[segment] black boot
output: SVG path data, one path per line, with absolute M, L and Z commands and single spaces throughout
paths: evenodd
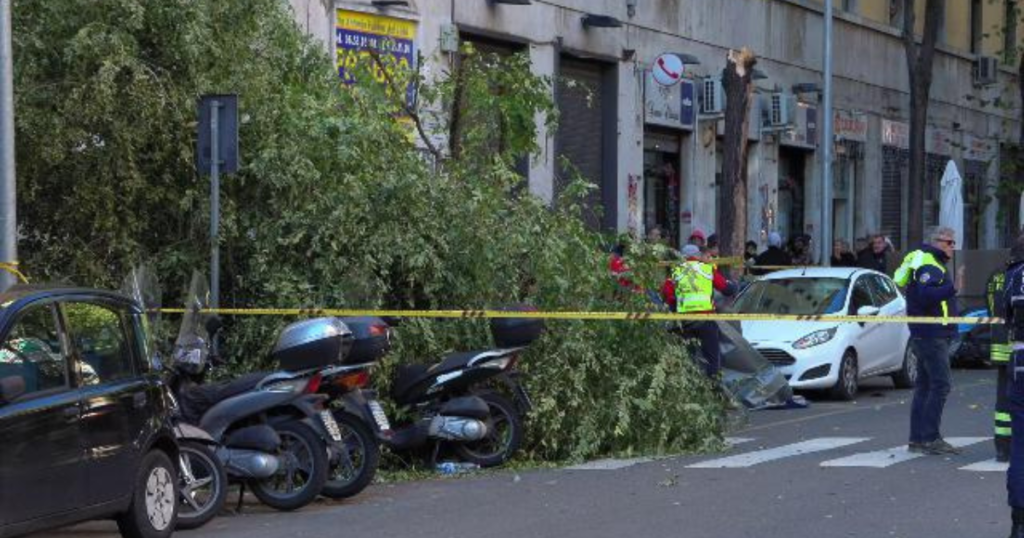
M 1001 438 L 997 438 L 995 442 L 996 454 L 996 461 L 1002 463 L 1009 462 L 1010 456 L 1010 443 L 1009 439 Z
M 1012 517 L 1013 519 L 1013 523 L 1010 538 L 1024 538 L 1024 508 L 1014 508 Z

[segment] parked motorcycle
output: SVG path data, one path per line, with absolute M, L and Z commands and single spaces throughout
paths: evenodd
M 529 396 L 520 382 L 516 366 L 522 352 L 540 337 L 545 327 L 542 320 L 501 318 L 491 320 L 490 327 L 496 347 L 491 349 L 450 354 L 434 365 L 414 364 L 399 367 L 393 380 L 391 394 L 395 402 L 416 416 L 413 422 L 381 434 L 390 447 L 397 450 L 408 450 L 434 443 L 432 459 L 436 461 L 440 448 L 447 443 L 463 459 L 483 467 L 497 466 L 511 458 L 521 445 L 524 433 L 523 420 L 532 407 Z M 492 382 L 503 385 L 507 391 L 497 390 Z
M 278 510 L 294 510 L 306 505 L 319 495 L 327 479 L 328 459 L 323 437 L 339 439 L 338 428 L 331 414 L 323 409 L 324 396 L 317 394 L 321 379 L 319 375 L 276 381 L 279 374 L 252 373 L 223 383 L 203 383 L 209 363 L 218 361 L 216 346 L 212 345 L 220 328 L 219 320 L 214 317 L 203 318 L 199 311 L 206 306 L 205 280 L 195 275 L 187 308 L 175 347 L 168 384 L 178 402 L 184 422 L 199 427 L 217 442 L 216 456 L 224 464 L 230 480 L 249 486 L 260 501 Z M 333 318 L 320 318 L 292 323 L 281 332 L 272 356 L 284 370 L 309 370 L 311 365 L 322 366 L 340 361 L 351 344 L 351 335 L 345 326 Z

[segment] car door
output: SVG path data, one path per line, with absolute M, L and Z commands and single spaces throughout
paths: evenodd
M 61 333 L 57 310 L 53 303 L 33 303 L 23 309 L 0 337 L 0 508 L 0 523 L 10 525 L 73 510 L 84 500 L 86 476 L 79 424 L 81 409 L 80 395 L 71 382 L 66 340 Z
M 906 325 L 901 323 L 884 323 L 882 329 L 883 340 L 886 344 L 883 348 L 883 356 L 879 368 L 884 371 L 890 371 L 899 368 L 902 364 L 904 352 L 903 333 L 906 329 Z M 901 316 L 906 314 L 905 304 L 899 295 L 894 283 L 886 277 L 881 275 L 870 275 L 873 293 L 876 298 L 882 316 Z
M 854 346 L 857 352 L 861 375 L 869 374 L 879 368 L 885 354 L 884 323 L 857 323 L 857 330 L 854 340 Z M 862 307 L 869 306 L 877 307 L 878 305 L 872 289 L 871 275 L 861 275 L 857 279 L 851 289 L 850 307 L 849 313 L 854 316 Z
M 115 500 L 130 494 L 142 447 L 137 443 L 145 427 L 148 405 L 148 384 L 137 368 L 134 342 L 129 339 L 131 319 L 123 306 L 99 302 L 76 301 L 63 303 L 61 307 L 70 340 L 75 373 L 81 388 L 83 412 L 82 418 L 83 438 L 87 466 L 88 500 L 94 504 Z

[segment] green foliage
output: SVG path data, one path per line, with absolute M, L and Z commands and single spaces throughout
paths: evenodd
M 404 95 L 357 74 L 358 85 L 342 87 L 327 55 L 298 31 L 281 1 L 218 2 L 214 0 L 69 0 L 42 2 L 19 1 L 14 5 L 19 186 L 25 268 L 37 279 L 69 279 L 82 284 L 115 287 L 131 265 L 149 259 L 158 268 L 166 290 L 182 290 L 193 268 L 204 268 L 208 257 L 208 183 L 194 172 L 196 101 L 204 93 L 240 93 L 242 170 L 222 181 L 222 303 L 229 307 L 310 306 L 416 308 L 488 308 L 526 301 L 543 309 L 604 310 L 644 307 L 639 296 L 623 297 L 609 277 L 601 237 L 587 229 L 580 218 L 580 196 L 593 187 L 580 180 L 566 190 L 555 211 L 529 194 L 514 165 L 537 149 L 533 133 L 537 116 L 555 121 L 550 81 L 531 75 L 526 57 L 500 58 L 467 50 L 458 69 L 433 81 L 418 80 L 421 115 L 405 118 Z M 522 366 L 537 407 L 528 437 L 533 456 L 562 459 L 609 453 L 680 451 L 715 443 L 721 405 L 677 344 L 657 323 L 550 322 L 548 334 L 523 357 Z M 397 348 L 375 378 L 383 382 L 396 363 L 436 360 L 442 353 L 490 345 L 482 321 L 420 321 L 403 324 Z M 239 369 L 260 368 L 278 330 L 289 320 L 251 317 L 228 320 L 226 349 Z M 425 157 L 414 141 L 417 122 L 431 139 L 454 139 L 449 151 Z M 636 252 L 636 267 L 653 268 L 653 261 Z M 165 293 L 165 304 L 179 303 L 177 293 Z

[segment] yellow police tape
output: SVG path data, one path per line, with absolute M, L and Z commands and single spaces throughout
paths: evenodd
M 422 318 L 490 319 L 497 318 L 608 321 L 620 320 L 635 321 L 784 321 L 807 322 L 947 324 L 988 325 L 1004 323 L 1000 317 L 952 317 L 948 318 L 893 316 L 786 315 L 766 314 L 735 314 L 725 313 L 703 314 L 683 314 L 659 312 L 549 312 L 527 311 L 461 310 L 387 310 L 308 308 L 273 309 L 247 308 L 221 308 L 217 309 L 204 309 L 201 313 L 235 316 L 259 316 L 356 317 L 360 316 Z M 169 314 L 183 314 L 187 310 L 176 308 L 164 308 L 157 311 Z
M 18 262 L 0 262 L 0 270 L 2 270 L 12 274 L 18 278 L 20 282 L 27 284 L 29 281 L 25 275 L 18 270 Z

